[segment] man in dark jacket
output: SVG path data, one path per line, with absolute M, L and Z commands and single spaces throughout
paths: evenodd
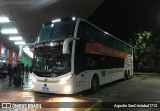
M 1 66 L 2 78 L 1 77 L 2 80 L 5 79 L 8 73 L 7 64 L 5 63 L 4 62 L 2 68 Z
M 25 85 L 23 81 L 24 77 L 24 64 L 19 61 L 18 62 L 17 66 L 17 70 L 18 74 L 22 77 L 21 78 L 22 85 Z
M 12 86 L 12 82 L 13 74 L 13 68 L 11 64 L 8 64 L 8 70 L 9 82 L 9 86 Z
M 27 63 L 27 66 L 25 68 L 26 74 L 26 78 L 28 78 L 29 72 L 29 67 Z

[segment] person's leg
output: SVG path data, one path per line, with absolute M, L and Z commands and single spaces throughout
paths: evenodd
M 8 74 L 9 73 L 4 73 L 3 78 L 4 79 L 6 79 Z
M 21 79 L 22 85 L 26 85 L 24 83 L 24 74 L 22 72 L 21 77 Z
M 11 84 L 12 86 L 13 78 L 13 73 L 11 76 Z
M 9 86 L 13 85 L 11 84 L 12 82 L 12 75 L 9 75 Z
M 26 71 L 26 78 L 28 78 L 29 73 L 30 72 Z

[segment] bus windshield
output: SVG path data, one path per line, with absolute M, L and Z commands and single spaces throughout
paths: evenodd
M 71 70 L 70 55 L 71 54 L 62 54 L 62 48 L 49 48 L 51 49 L 47 48 L 48 49 L 44 48 L 46 49 L 39 49 L 35 51 L 34 56 L 33 67 L 33 71 L 37 76 L 44 77 L 56 77 L 66 73 L 70 71 Z
M 73 37 L 74 29 L 75 25 L 75 21 L 69 20 L 62 20 L 62 21 L 54 23 L 50 22 L 52 23 L 48 23 L 43 26 L 42 27 L 40 31 L 36 40 L 36 43 L 40 43 L 45 42 L 54 41 L 63 40 L 70 37 Z

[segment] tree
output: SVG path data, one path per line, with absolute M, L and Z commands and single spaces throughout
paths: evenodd
M 155 62 L 151 59 L 152 57 L 150 56 L 153 56 L 153 46 L 151 42 L 151 39 L 152 33 L 147 31 L 145 31 L 138 33 L 134 34 L 132 38 L 129 41 L 129 43 L 133 46 L 134 52 L 133 54 L 134 58 L 134 69 L 137 70 L 147 68 L 147 69 L 152 67 L 153 66 L 153 62 Z M 150 64 L 145 64 L 148 63 Z

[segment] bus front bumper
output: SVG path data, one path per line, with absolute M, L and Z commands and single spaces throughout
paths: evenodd
M 68 83 L 69 84 L 59 84 L 58 82 L 56 83 L 40 82 L 36 82 L 32 84 L 32 90 L 39 92 L 49 93 L 62 94 L 73 94 L 73 89 L 72 85 Z

